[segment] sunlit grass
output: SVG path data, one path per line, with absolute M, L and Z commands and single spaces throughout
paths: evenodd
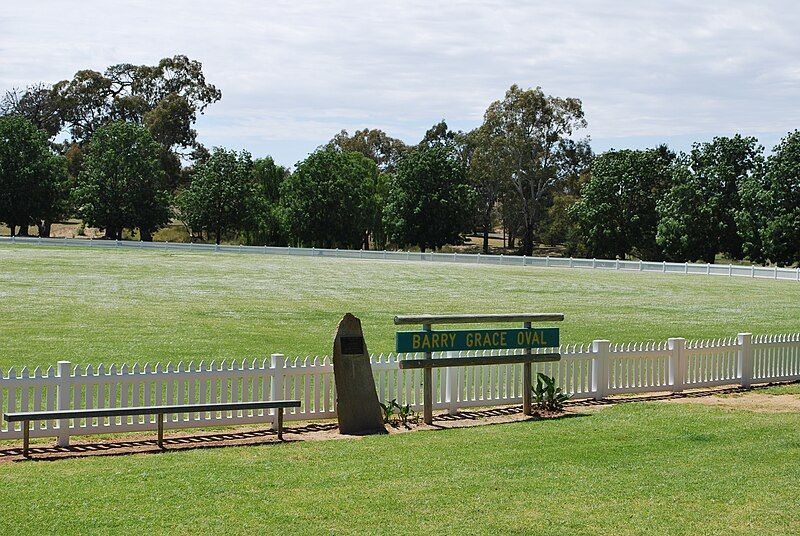
M 800 463 L 800 414 L 776 414 L 728 411 L 691 404 L 623 404 L 575 418 L 345 440 L 206 449 L 159 454 L 0 464 L 1 534 L 61 533 L 238 534 L 614 534 L 618 535 L 709 534 L 787 535 L 800 532 Z

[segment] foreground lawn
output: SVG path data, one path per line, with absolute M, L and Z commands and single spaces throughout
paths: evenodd
M 12 365 L 50 365 L 63 358 L 78 363 L 99 363 L 261 357 L 280 351 L 289 355 L 330 354 L 332 333 L 342 313 L 350 311 L 362 318 L 370 352 L 388 352 L 394 350 L 392 316 L 403 313 L 532 312 L 560 311 L 567 314 L 562 326 L 562 341 L 572 343 L 604 338 L 617 342 L 661 340 L 670 336 L 699 337 L 729 337 L 740 331 L 779 333 L 800 331 L 800 283 L 742 278 L 606 272 L 602 271 L 299 258 L 229 254 L 173 253 L 10 246 L 0 246 L 3 281 L 0 287 L 0 370 Z
M 582 417 L 358 439 L 198 450 L 160 454 L 0 464 L 1 533 L 139 533 L 160 534 L 220 533 L 243 534 L 271 533 L 500 534 L 791 534 L 800 532 L 800 463 L 800 414 L 776 414 L 726 410 L 696 405 L 640 403 L 614 406 Z

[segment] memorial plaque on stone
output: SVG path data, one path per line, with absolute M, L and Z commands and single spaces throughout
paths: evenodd
M 337 412 L 340 434 L 360 435 L 387 433 L 384 425 L 366 345 L 363 336 L 360 320 L 348 312 L 340 322 L 337 328 L 334 340 L 333 359 L 334 372 L 337 395 Z

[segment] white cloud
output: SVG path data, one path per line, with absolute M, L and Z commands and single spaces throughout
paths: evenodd
M 795 35 L 800 23 L 800 7 L 793 1 L 751 2 L 633 2 L 580 0 L 567 3 L 541 2 L 227 2 L 81 2 L 10 2 L 0 13 L 0 89 L 40 81 L 57 81 L 82 68 L 101 69 L 116 62 L 149 63 L 179 52 L 203 62 L 207 78 L 224 92 L 222 101 L 210 107 L 197 126 L 202 140 L 211 145 L 246 145 L 255 153 L 274 150 L 277 159 L 290 164 L 343 128 L 378 127 L 413 142 L 432 124 L 442 118 L 463 128 L 479 124 L 483 110 L 512 84 L 543 87 L 547 93 L 582 98 L 589 123 L 588 133 L 597 140 L 687 136 L 739 131 L 750 134 L 782 132 L 800 126 L 800 42 Z

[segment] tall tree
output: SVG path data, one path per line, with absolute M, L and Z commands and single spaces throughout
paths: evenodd
M 469 230 L 471 224 L 475 194 L 467 180 L 465 167 L 450 148 L 441 146 L 427 148 L 423 146 L 408 151 L 399 163 L 390 185 L 389 198 L 384 217 L 389 239 L 400 246 L 417 245 L 422 252 L 429 248 L 437 249 L 446 244 L 460 243 L 462 234 Z
M 695 261 L 699 259 L 713 264 L 720 245 L 720 232 L 719 215 L 721 211 L 720 198 L 713 189 L 713 185 L 703 179 L 691 169 L 690 158 L 682 154 L 672 165 L 671 186 L 657 202 L 658 219 L 656 240 L 667 259 L 674 261 Z
M 582 187 L 588 182 L 591 172 L 591 167 L 594 155 L 589 144 L 588 140 L 566 140 L 560 156 L 561 160 L 557 167 L 561 176 L 546 202 L 547 211 L 542 223 L 541 237 L 543 242 L 552 245 L 562 244 L 566 246 L 566 253 L 573 255 L 582 255 L 586 253 L 586 249 L 580 236 L 580 231 L 576 220 L 570 212 L 571 207 L 579 200 Z
M 139 229 L 142 240 L 151 240 L 153 232 L 167 223 L 170 217 L 170 196 L 166 188 L 164 175 L 159 158 L 162 148 L 144 127 L 130 123 L 118 122 L 103 126 L 95 132 L 84 156 L 75 191 L 75 201 L 80 215 L 87 224 L 104 229 L 107 238 L 121 239 L 123 229 Z
M 256 193 L 251 155 L 245 151 L 238 153 L 220 148 L 215 148 L 206 162 L 197 166 L 190 185 L 179 197 L 178 202 L 181 218 L 193 232 L 205 232 L 214 238 L 216 244 L 220 244 L 224 235 L 229 232 L 237 232 L 243 230 L 252 217 L 254 200 Z
M 681 261 L 701 259 L 707 262 L 713 262 L 717 253 L 722 252 L 733 258 L 742 258 L 742 242 L 735 223 L 735 215 L 741 208 L 739 189 L 741 183 L 755 173 L 760 174 L 763 167 L 763 149 L 754 138 L 737 135 L 733 137 L 718 137 L 707 143 L 695 143 L 690 154 L 679 157 L 673 167 L 672 186 L 659 201 L 658 208 L 660 217 L 657 240 L 668 258 Z
M 405 143 L 398 139 L 390 137 L 380 129 L 366 129 L 354 131 L 352 136 L 345 130 L 341 131 L 332 138 L 324 148 L 344 152 L 357 152 L 373 160 L 381 172 L 392 172 L 396 166 L 399 159 L 407 149 Z
M 581 101 L 574 98 L 562 98 L 545 95 L 540 88 L 524 90 L 514 84 L 506 93 L 505 98 L 491 104 L 484 115 L 484 126 L 490 138 L 500 138 L 500 142 L 494 145 L 503 149 L 502 154 L 497 156 L 504 159 L 510 174 L 509 181 L 519 201 L 524 229 L 522 253 L 528 255 L 532 253 L 535 235 L 545 209 L 545 200 L 562 176 L 558 168 L 567 141 L 575 131 L 586 126 Z
M 281 199 L 285 224 L 291 239 L 297 243 L 309 246 L 359 248 L 365 243 L 374 210 L 374 193 L 379 172 L 373 160 L 357 152 L 342 152 L 337 150 L 321 149 L 313 153 L 297 165 L 295 170 L 281 185 Z
M 42 83 L 38 83 L 30 86 L 24 90 L 15 88 L 6 92 L 4 96 L 0 101 L 0 115 L 16 115 L 26 118 L 39 129 L 45 131 L 50 138 L 54 137 L 61 131 L 63 124 L 58 96 L 52 91 L 52 87 Z
M 592 166 L 591 177 L 581 190 L 581 199 L 572 207 L 571 212 L 577 220 L 590 253 L 597 257 L 625 258 L 628 254 L 643 259 L 661 259 L 660 249 L 656 242 L 658 216 L 655 203 L 671 185 L 671 165 L 676 156 L 664 146 L 655 149 L 643 150 L 612 150 L 595 157 Z
M 476 193 L 477 225 L 482 233 L 482 249 L 484 253 L 489 253 L 489 235 L 494 230 L 495 210 L 505 189 L 509 186 L 508 181 L 511 174 L 507 168 L 508 160 L 503 157 L 504 148 L 495 145 L 502 142 L 502 138 L 489 136 L 486 128 L 480 127 L 467 134 L 468 143 L 472 145 L 473 149 L 467 170 L 469 181 Z
M 271 157 L 267 157 L 254 160 L 252 172 L 254 190 L 250 212 L 250 216 L 243 229 L 243 235 L 246 243 L 253 245 L 285 245 L 287 239 L 280 213 L 280 188 L 289 175 L 289 170 L 283 166 L 277 165 Z
M 421 148 L 448 147 L 453 147 L 458 141 L 459 133 L 451 130 L 444 119 L 434 125 L 429 129 L 426 132 L 418 146 Z
M 58 82 L 52 88 L 59 105 L 59 116 L 68 128 L 74 140 L 84 142 L 101 126 L 114 121 L 132 122 L 147 125 L 155 139 L 167 148 L 180 147 L 190 147 L 195 144 L 196 134 L 192 127 L 198 113 L 202 113 L 207 106 L 221 98 L 221 92 L 214 86 L 206 82 L 200 62 L 191 60 L 185 56 L 179 55 L 161 60 L 155 66 L 123 64 L 110 66 L 102 73 L 90 70 L 78 71 L 71 79 Z
M 800 131 L 795 130 L 782 139 L 767 160 L 765 173 L 750 176 L 740 184 L 741 207 L 736 216 L 736 221 L 743 239 L 743 251 L 752 261 L 761 262 L 767 260 L 780 265 L 788 265 L 800 261 Z
M 0 221 L 5 222 L 10 229 L 11 236 L 15 236 L 18 226 L 20 235 L 28 235 L 28 225 L 35 224 L 39 227 L 39 236 L 49 236 L 51 223 L 66 211 L 68 191 L 68 182 L 64 157 L 53 154 L 49 147 L 46 133 L 22 116 L 12 115 L 0 117 Z

